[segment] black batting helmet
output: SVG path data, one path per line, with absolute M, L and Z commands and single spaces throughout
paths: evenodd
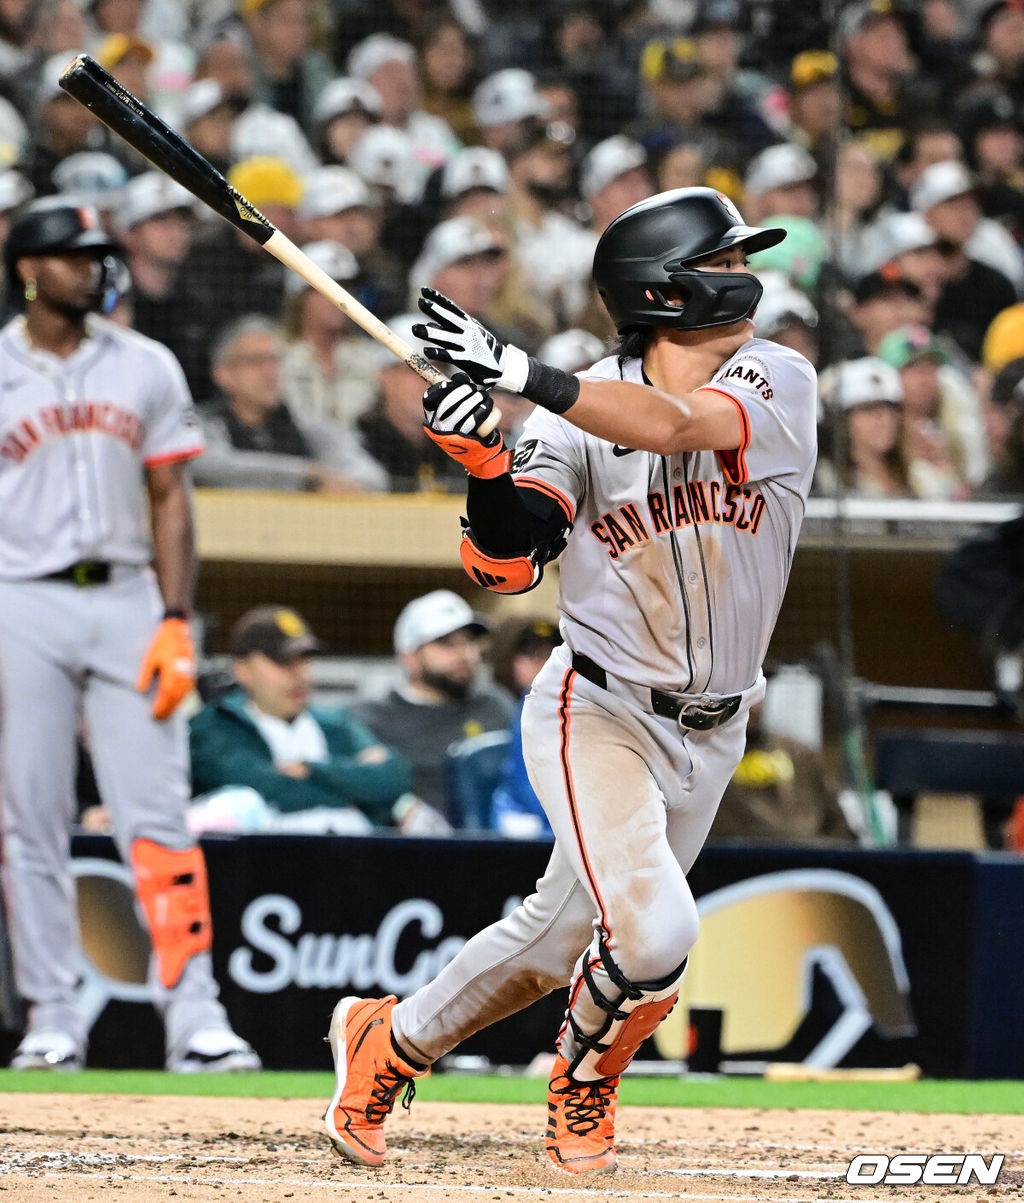
M 98 211 L 92 205 L 76 205 L 64 197 L 48 197 L 34 202 L 25 207 L 12 223 L 4 248 L 4 263 L 10 280 L 16 280 L 15 264 L 23 256 L 61 253 L 82 250 L 94 250 L 98 256 L 120 251 L 119 243 L 104 230 Z
M 638 327 L 659 327 L 698 330 L 731 324 L 752 315 L 760 299 L 763 286 L 754 274 L 692 270 L 692 265 L 720 251 L 739 246 L 752 253 L 773 246 L 787 237 L 781 228 L 757 228 L 746 225 L 734 204 L 723 194 L 707 187 L 691 187 L 660 193 L 630 207 L 612 221 L 601 236 L 594 254 L 593 280 L 619 333 Z M 662 290 L 668 287 L 685 297 L 683 306 L 669 304 Z

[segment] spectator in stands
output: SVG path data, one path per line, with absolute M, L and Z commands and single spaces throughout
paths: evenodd
M 282 396 L 296 418 L 309 418 L 352 430 L 357 419 L 373 405 L 376 395 L 376 379 L 381 357 L 379 345 L 369 338 L 330 300 L 295 275 L 290 278 L 282 325 L 287 342 L 282 363 Z M 353 254 L 339 242 L 324 240 L 305 244 L 303 250 L 313 262 L 365 304 L 359 285 L 359 267 Z
M 865 144 L 851 140 L 840 148 L 836 158 L 832 197 L 820 227 L 831 245 L 834 264 L 847 279 L 863 274 L 865 259 L 871 252 L 875 236 L 873 225 L 881 216 L 880 209 L 883 192 L 883 177 L 877 162 Z
M 417 32 L 418 62 L 423 86 L 422 107 L 425 112 L 443 120 L 461 143 L 475 141 L 476 132 L 471 103 L 472 89 L 476 74 L 474 45 L 466 29 L 455 16 L 442 10 L 426 19 Z
M 192 195 L 160 171 L 151 171 L 135 177 L 126 187 L 113 226 L 126 251 L 131 278 L 133 326 L 142 333 L 167 345 L 182 365 L 193 397 L 207 398 L 212 390 L 209 368 L 209 346 L 216 318 L 206 289 L 184 290 L 180 285 L 180 273 L 191 243 L 194 220 Z
M 864 272 L 909 281 L 918 288 L 924 311 L 930 321 L 946 284 L 947 266 L 937 233 L 919 213 L 895 212 L 880 215 L 867 232 L 864 241 L 860 272 L 853 272 L 854 278 L 860 278 Z
M 184 266 L 182 286 L 187 291 L 208 289 L 218 322 L 225 325 L 249 313 L 261 313 L 273 319 L 280 318 L 288 270 L 272 256 L 267 254 L 256 241 L 227 222 L 218 221 L 199 231 L 194 239 Z M 280 158 L 268 156 L 246 160 L 233 165 L 228 180 L 279 229 L 290 238 L 298 237 L 296 210 L 302 195 L 303 184 L 297 173 Z
M 783 215 L 814 219 L 817 215 L 820 203 L 816 182 L 819 168 L 812 155 L 801 147 L 792 143 L 780 143 L 764 150 L 751 161 L 744 179 L 745 211 L 750 214 L 749 220 L 755 223 L 763 223 L 768 219 Z
M 894 328 L 909 325 L 930 325 L 931 315 L 924 302 L 921 289 L 912 281 L 894 273 L 873 272 L 857 281 L 852 290 L 853 303 L 847 314 L 863 351 L 870 355 L 874 354 L 881 339 Z
M 438 590 L 412 600 L 399 615 L 394 628 L 394 648 L 403 672 L 404 683 L 381 700 L 357 704 L 352 711 L 383 741 L 396 748 L 412 765 L 412 791 L 442 814 L 446 809 L 445 752 L 453 741 L 488 731 L 504 731 L 512 725 L 515 708 L 503 690 L 475 684 L 481 665 L 481 638 L 487 627 L 460 596 L 447 590 Z
M 834 840 L 850 841 L 855 838 L 839 804 L 838 790 L 822 753 L 797 740 L 766 731 L 761 724 L 763 704 L 759 703 L 751 708 L 747 729 L 746 750 L 723 796 L 709 834 L 709 839 L 730 838 L 789 844 L 815 843 Z
M 622 135 L 614 135 L 600 142 L 589 151 L 583 160 L 580 172 L 580 193 L 590 210 L 590 229 L 599 236 L 612 220 L 627 208 L 653 195 L 654 190 L 647 162 L 647 152 L 641 144 Z
M 187 140 L 219 170 L 226 174 L 231 166 L 232 133 L 235 121 L 248 105 L 247 95 L 227 92 L 219 82 L 211 77 L 194 81 L 180 96 L 177 109 L 178 126 Z
M 974 173 L 976 197 L 984 216 L 996 220 L 1009 230 L 1018 244 L 1024 241 L 1024 131 L 1014 103 L 1006 91 L 987 90 L 967 96 L 957 107 L 956 115 L 966 163 Z
M 290 608 L 268 605 L 246 611 L 233 627 L 230 638 L 234 687 L 206 703 L 190 722 L 190 744 L 194 801 L 188 816 L 192 832 L 215 830 L 248 831 L 275 830 L 361 834 L 392 825 L 393 806 L 409 788 L 410 772 L 406 760 L 345 711 L 311 705 L 312 683 L 311 658 L 325 650 L 301 616 Z
M 431 287 L 443 293 L 495 332 L 499 337 L 533 349 L 551 329 L 550 316 L 510 278 L 514 266 L 509 251 L 508 239 L 496 224 L 473 217 L 464 216 L 447 219 L 432 230 L 409 274 L 410 299 L 414 304 L 421 287 Z
M 386 473 L 388 491 L 393 492 L 461 492 L 465 486 L 465 472 L 426 435 L 423 425 L 422 396 L 425 386 L 422 377 L 376 343 L 377 349 L 376 399 L 374 405 L 357 419 L 356 426 L 363 448 Z M 403 314 L 389 320 L 389 327 L 410 346 L 417 348 L 421 345 L 412 333 L 412 326 L 422 319 L 417 314 Z
M 912 128 L 920 117 L 935 109 L 934 89 L 915 72 L 903 16 L 898 7 L 857 0 L 844 6 L 840 16 L 839 34 L 846 93 L 844 122 L 855 136 L 865 141 L 880 162 L 891 162 L 901 147 L 908 128 Z
M 683 38 L 670 39 L 654 39 L 645 45 L 640 62 L 641 99 L 638 106 L 641 115 L 623 131 L 641 143 L 651 156 L 658 156 L 682 142 L 716 147 L 716 159 L 724 156 L 727 166 L 736 166 L 740 158 L 731 144 L 721 145 L 705 124 L 705 118 L 715 102 L 714 85 L 696 42 Z
M 1018 106 L 1024 101 L 1024 11 L 1016 0 L 992 0 L 981 8 L 978 21 L 977 47 L 969 62 L 970 78 L 977 82 L 997 85 L 1005 89 Z
M 838 60 L 830 51 L 813 49 L 801 52 L 792 60 L 789 72 L 787 122 L 786 135 L 788 140 L 805 148 L 820 161 L 829 151 L 832 138 L 841 121 L 842 99 L 838 78 L 839 68 Z
M 934 116 L 909 130 L 890 170 L 891 201 L 899 210 L 909 206 L 909 196 L 923 171 L 935 163 L 960 160 L 963 156 L 963 149 L 958 136 L 949 124 Z
M 976 496 L 995 498 L 1021 497 L 1024 493 L 1024 356 L 1009 361 L 999 370 L 992 384 L 990 396 L 985 412 L 986 431 L 992 467 L 990 472 L 976 490 Z
M 318 98 L 314 109 L 311 139 L 314 150 L 325 164 L 347 164 L 351 150 L 370 126 L 380 121 L 382 100 L 375 88 L 368 82 L 347 77 L 337 77 L 327 84 Z
M 528 70 L 518 67 L 497 71 L 483 79 L 474 90 L 471 105 L 472 116 L 483 145 L 504 153 L 520 141 L 524 124 L 550 121 L 548 105 L 538 90 L 536 79 Z
M 912 488 L 916 496 L 928 499 L 963 499 L 969 496 L 971 485 L 980 481 L 986 471 L 987 461 L 979 402 L 967 378 L 953 364 L 944 344 L 924 326 L 908 326 L 892 331 L 879 342 L 876 355 L 899 371 L 902 389 L 906 455 Z
M 340 243 L 355 255 L 359 268 L 360 284 L 357 298 L 377 316 L 385 319 L 404 308 L 406 299 L 406 270 L 398 259 L 381 245 L 383 207 L 378 193 L 350 168 L 338 165 L 328 165 L 306 174 L 303 195 L 298 211 L 308 242 L 333 241 Z
M 556 623 L 539 616 L 520 616 L 506 619 L 494 629 L 489 657 L 495 682 L 517 699 L 517 710 L 510 729 L 512 736 L 501 777 L 492 801 L 490 827 L 502 835 L 515 838 L 553 838 L 553 834 L 542 807 L 530 783 L 523 757 L 521 722 L 522 705 L 535 677 L 555 646 L 563 642 Z
M 282 399 L 283 341 L 276 325 L 261 315 L 251 315 L 229 325 L 216 339 L 211 352 L 211 372 L 221 396 L 199 410 L 207 451 L 195 462 L 194 483 L 215 487 L 258 488 L 331 492 L 355 492 L 386 487 L 386 477 L 379 465 L 366 455 L 353 435 L 342 427 L 296 416 Z
M 89 43 L 98 43 L 104 38 L 116 36 L 145 42 L 153 57 L 145 66 L 145 81 L 149 99 L 160 112 L 174 104 L 182 89 L 193 76 L 196 63 L 196 54 L 193 48 L 173 36 L 165 28 L 158 38 L 147 32 L 146 19 L 152 6 L 144 0 L 92 0 L 85 8 L 93 28 Z
M 824 447 L 825 455 L 819 455 L 814 487 L 817 493 L 832 496 L 842 491 L 848 496 L 871 498 L 896 498 L 912 496 L 907 463 L 903 448 L 902 391 L 898 372 L 883 360 L 870 356 L 839 364 L 823 373 L 820 379 L 821 396 L 833 418 L 829 431 L 833 445 Z
M 311 6 L 307 0 L 240 0 L 238 8 L 252 47 L 252 100 L 292 117 L 306 131 L 312 131 L 315 101 L 333 74 L 329 61 L 322 52 L 312 47 Z
M 33 98 L 26 110 L 34 112 L 36 119 L 33 141 L 27 159 L 19 166 L 38 195 L 46 195 L 56 191 L 50 174 L 59 162 L 74 153 L 90 150 L 113 150 L 113 137 L 100 125 L 92 112 L 81 105 L 59 87 L 58 80 L 70 57 L 63 53 L 45 61 L 39 74 L 29 73 L 28 78 L 36 81 L 37 87 Z
M 572 133 L 556 123 L 522 122 L 517 138 L 505 150 L 510 172 L 508 211 L 512 221 L 515 252 L 530 291 L 554 316 L 557 327 L 570 325 L 586 304 L 596 236 L 561 208 L 573 194 Z
M 413 144 L 408 134 L 392 126 L 380 124 L 370 127 L 353 147 L 349 157 L 349 166 L 380 195 L 382 205 L 381 246 L 402 263 L 410 263 L 419 251 L 430 224 L 430 217 L 421 204 L 426 174 L 422 163 L 417 161 Z
M 962 164 L 951 161 L 932 165 L 923 172 L 911 192 L 911 207 L 923 216 L 938 235 L 946 263 L 946 282 L 936 307 L 932 326 L 937 332 L 948 333 L 972 361 L 979 362 L 985 330 L 997 314 L 1016 301 L 1016 282 L 1024 270 L 1019 249 L 1008 233 L 995 222 L 982 218 L 969 172 Z
M 406 134 L 411 143 L 413 160 L 425 179 L 426 171 L 447 161 L 458 148 L 459 141 L 446 121 L 422 108 L 422 84 L 414 46 L 389 34 L 381 33 L 372 35 L 354 47 L 348 58 L 347 71 L 351 77 L 368 82 L 376 89 L 381 101 L 381 122 Z
M 9 230 L 12 216 L 20 206 L 33 198 L 34 192 L 30 183 L 21 173 L 12 169 L 2 169 L 0 173 L 0 246 L 5 241 Z M 6 273 L 2 273 L 0 280 L 0 314 L 5 321 L 9 310 Z
M 496 150 L 480 146 L 464 148 L 451 158 L 442 171 L 439 186 L 445 217 L 468 216 L 499 223 L 506 219 L 506 201 L 509 185 L 509 172 L 503 156 Z
M 805 292 L 792 286 L 785 276 L 777 272 L 758 272 L 764 290 L 755 315 L 754 336 L 779 343 L 797 351 L 816 366 L 818 358 L 818 312 Z

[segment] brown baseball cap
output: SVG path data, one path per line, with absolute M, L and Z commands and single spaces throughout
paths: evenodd
M 304 656 L 322 654 L 326 649 L 297 612 L 289 608 L 277 606 L 263 606 L 252 609 L 241 616 L 232 629 L 230 637 L 230 653 L 235 658 L 242 658 L 254 652 L 261 652 L 276 663 L 283 664 Z

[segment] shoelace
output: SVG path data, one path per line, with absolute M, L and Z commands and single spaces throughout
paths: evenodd
M 567 1092 L 568 1096 L 565 1104 L 566 1126 L 574 1135 L 584 1136 L 597 1127 L 605 1116 L 616 1086 L 616 1079 L 608 1079 L 583 1086 L 576 1086 Z
M 365 1111 L 366 1119 L 373 1124 L 382 1124 L 393 1109 L 397 1094 L 405 1087 L 405 1093 L 402 1099 L 402 1107 L 409 1111 L 416 1092 L 415 1080 L 399 1072 L 392 1063 L 386 1061 L 384 1070 L 377 1072 L 374 1077 L 375 1086 L 371 1091 L 371 1097 L 374 1101 L 368 1104 Z

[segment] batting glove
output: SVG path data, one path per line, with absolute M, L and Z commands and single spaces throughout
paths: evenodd
M 477 320 L 469 315 L 450 299 L 433 289 L 424 287 L 418 302 L 419 308 L 432 322 L 413 326 L 412 331 L 417 338 L 428 344 L 424 349 L 425 357 L 436 362 L 451 364 L 485 388 L 499 388 L 514 393 L 521 393 L 529 372 L 529 356 L 518 347 L 503 344 Z
M 156 676 L 157 686 L 151 713 L 158 720 L 167 719 L 194 687 L 196 679 L 196 655 L 188 622 L 182 618 L 165 618 L 157 629 L 144 658 L 137 684 L 139 692 L 147 692 Z
M 464 373 L 457 373 L 452 379 L 432 385 L 423 393 L 424 427 L 426 434 L 453 459 L 463 465 L 469 474 L 485 479 L 503 475 L 510 470 L 511 452 L 505 447 L 500 432 L 494 431 L 483 439 L 476 433 L 492 411 L 494 402 Z

